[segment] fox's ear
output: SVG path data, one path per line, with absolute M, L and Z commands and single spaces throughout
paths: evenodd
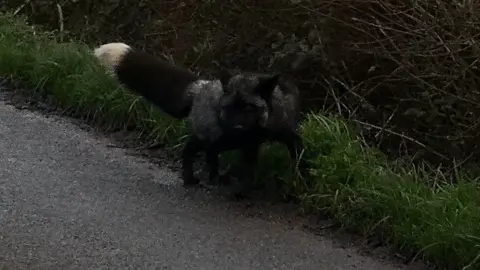
M 271 99 L 272 94 L 276 87 L 281 76 L 281 75 L 282 74 L 278 73 L 271 76 L 264 78 L 261 79 L 257 87 L 256 86 L 256 91 L 263 99 L 267 100 L 267 101 Z

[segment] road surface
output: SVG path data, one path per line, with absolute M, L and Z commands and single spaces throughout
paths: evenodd
M 248 217 L 219 203 L 212 203 L 194 196 L 187 196 L 176 173 L 152 164 L 143 159 L 126 154 L 124 149 L 109 148 L 107 139 L 79 128 L 69 120 L 56 117 L 47 118 L 38 113 L 21 110 L 0 102 L 0 269 L 209 269 L 310 269 L 314 270 L 325 269 L 407 269 L 359 255 L 354 250 L 335 247 L 331 239 L 315 236 L 298 228 L 292 228 L 280 222 L 274 222 L 256 217 Z

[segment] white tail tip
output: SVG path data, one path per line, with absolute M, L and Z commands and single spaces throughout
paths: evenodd
M 94 49 L 94 55 L 98 58 L 102 65 L 103 65 L 107 68 L 112 69 L 116 67 L 125 55 L 131 48 L 130 46 L 124 43 L 116 42 L 118 43 L 110 43 L 104 44 Z

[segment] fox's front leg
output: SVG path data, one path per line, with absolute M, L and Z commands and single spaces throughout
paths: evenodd
M 219 158 L 220 152 L 218 148 L 214 146 L 209 148 L 206 152 L 206 159 L 207 165 L 209 169 L 209 183 L 212 184 L 229 185 L 231 182 L 229 175 L 220 175 L 219 172 Z
M 194 176 L 194 172 L 193 168 L 194 160 L 198 152 L 202 151 L 203 142 L 194 135 L 191 135 L 185 145 L 183 150 L 182 159 L 182 174 L 184 182 L 184 186 L 189 186 L 199 184 L 199 179 Z
M 247 147 L 242 150 L 242 155 L 244 170 L 243 174 L 241 178 L 241 182 L 237 190 L 234 194 L 237 199 L 240 199 L 244 197 L 252 191 L 254 181 L 256 164 L 257 164 L 260 145 L 256 144 Z

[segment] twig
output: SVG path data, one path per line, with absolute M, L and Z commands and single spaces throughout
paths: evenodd
M 375 136 L 375 138 L 379 139 L 379 136 L 383 137 L 383 132 L 384 132 L 386 127 L 390 122 L 395 114 L 396 114 L 397 111 L 399 106 L 397 106 L 393 112 L 391 114 L 387 120 L 384 124 L 381 130 L 379 130 Z
M 165 146 L 165 144 L 161 142 L 157 143 L 156 143 L 149 145 L 141 147 L 138 147 L 134 149 L 136 150 L 155 150 L 161 148 Z
M 384 131 L 393 135 L 395 135 L 414 143 L 424 148 L 433 153 L 446 160 L 450 160 L 450 159 L 427 146 L 419 141 L 400 133 L 396 132 L 392 130 L 381 127 L 368 123 L 358 120 L 353 119 L 352 121 L 369 127 L 380 130 Z
M 57 10 L 59 15 L 59 27 L 61 40 L 63 43 L 64 26 L 64 20 L 62 8 L 60 5 L 60 4 L 57 3 L 56 6 L 57 6 Z
M 30 3 L 31 0 L 27 0 L 14 11 L 13 16 L 16 16 L 26 5 Z
M 455 175 L 455 177 L 458 177 L 459 175 L 459 168 L 461 167 L 471 159 L 474 154 L 472 151 L 464 160 L 460 161 L 462 162 L 457 163 L 455 159 L 453 161 L 453 165 L 454 165 L 452 169 Z

